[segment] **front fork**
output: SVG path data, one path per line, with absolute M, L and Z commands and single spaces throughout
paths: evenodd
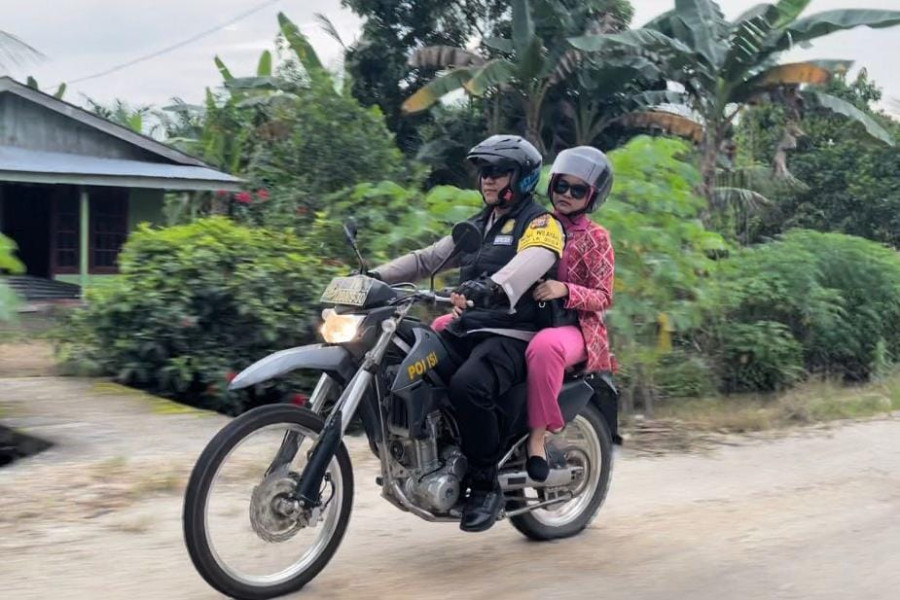
M 302 433 L 294 430 L 290 430 L 285 433 L 283 441 L 276 455 L 265 474 L 265 478 L 277 471 L 290 465 L 305 437 Z M 309 400 L 309 410 L 317 414 L 321 414 L 322 410 L 336 383 L 327 373 L 323 373 L 320 378 Z
M 402 315 L 382 321 L 382 333 L 374 347 L 366 354 L 361 367 L 346 386 L 334 409 L 326 420 L 321 433 L 310 450 L 309 460 L 298 481 L 295 494 L 305 509 L 312 509 L 321 505 L 321 492 L 322 482 L 330 462 L 338 448 L 347 427 L 355 414 L 360 402 L 373 382 L 374 376 L 395 333 L 397 325 Z

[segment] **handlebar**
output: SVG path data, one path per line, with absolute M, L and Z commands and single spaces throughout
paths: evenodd
M 436 304 L 453 304 L 449 296 L 450 295 L 444 295 L 437 292 L 433 292 L 429 290 L 421 290 L 416 293 L 416 296 L 420 299 L 432 302 Z
M 400 300 L 414 300 L 430 302 L 436 304 L 452 305 L 452 301 L 450 295 L 454 290 L 454 288 L 443 288 L 440 292 L 428 290 L 424 290 L 418 289 Z M 413 287 L 411 283 L 392 286 L 396 289 L 401 289 L 404 287 Z M 474 303 L 468 299 L 467 304 L 468 309 L 474 307 Z

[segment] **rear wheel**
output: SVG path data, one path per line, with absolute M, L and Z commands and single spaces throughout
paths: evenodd
M 254 409 L 233 420 L 214 437 L 200 456 L 188 483 L 184 505 L 184 532 L 187 549 L 198 572 L 212 587 L 233 598 L 256 600 L 284 595 L 300 589 L 324 568 L 337 550 L 349 522 L 353 493 L 353 481 L 350 460 L 345 446 L 341 444 L 329 465 L 323 485 L 322 505 L 317 511 L 301 511 L 292 500 L 292 494 L 312 444 L 322 431 L 323 419 L 307 410 L 287 405 L 271 405 Z
M 582 468 L 583 475 L 573 488 L 541 489 L 535 498 L 528 499 L 533 502 L 548 500 L 567 494 L 573 494 L 571 500 L 510 518 L 512 525 L 529 538 L 542 541 L 574 536 L 587 527 L 596 515 L 605 499 L 609 487 L 612 464 L 612 442 L 608 426 L 597 408 L 589 403 L 561 433 L 550 437 L 550 442 L 565 458 L 567 466 Z

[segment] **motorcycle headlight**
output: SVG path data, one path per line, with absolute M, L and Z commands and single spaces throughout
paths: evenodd
M 359 327 L 365 318 L 365 315 L 338 314 L 332 309 L 325 309 L 321 315 L 324 319 L 324 323 L 321 328 L 321 334 L 326 342 L 335 344 L 351 342 L 357 335 Z

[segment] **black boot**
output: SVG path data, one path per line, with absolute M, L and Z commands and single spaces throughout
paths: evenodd
M 495 469 L 490 472 L 480 473 L 473 473 L 471 479 L 472 488 L 463 508 L 460 525 L 461 530 L 469 532 L 478 532 L 485 531 L 494 525 L 503 506 L 504 500 Z

